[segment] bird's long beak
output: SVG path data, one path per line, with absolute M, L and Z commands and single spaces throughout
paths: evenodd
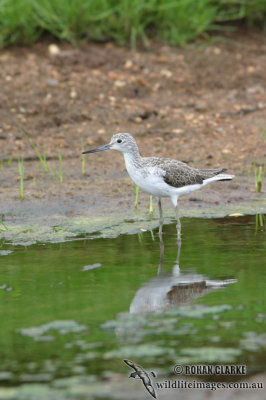
M 102 151 L 107 150 L 111 148 L 111 144 L 107 144 L 102 146 L 101 146 L 97 148 L 83 152 L 82 153 L 82 154 L 93 153 Z

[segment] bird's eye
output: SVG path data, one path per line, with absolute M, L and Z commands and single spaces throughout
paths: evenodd
M 117 143 L 122 143 L 122 140 L 121 139 L 117 139 Z

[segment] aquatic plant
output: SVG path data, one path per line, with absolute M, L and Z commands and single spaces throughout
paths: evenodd
M 153 199 L 151 194 L 150 197 L 150 202 L 149 209 L 149 213 L 152 214 L 154 213 L 153 203 Z
M 138 206 L 139 189 L 138 185 L 137 187 L 136 185 L 135 191 L 136 195 L 135 200 L 135 210 L 137 210 Z M 155 213 L 154 212 L 153 204 L 153 200 L 152 195 L 150 195 L 149 212 L 151 214 Z
M 83 154 L 82 153 L 82 175 L 84 175 L 86 171 L 86 156 Z M 81 143 L 81 152 L 83 153 L 84 151 L 85 149 L 83 143 Z
M 254 161 L 253 165 L 254 169 L 254 173 L 255 187 L 256 193 L 260 193 L 262 188 L 263 174 L 263 170 L 262 166 L 257 167 L 256 163 Z
M 50 173 L 51 172 L 53 180 L 54 179 L 56 179 L 56 173 L 54 168 L 49 168 Z
M 255 219 L 255 234 L 257 234 L 259 229 L 264 227 L 265 223 L 265 216 L 262 214 L 256 214 Z
M 137 234 L 138 236 L 138 240 L 140 244 L 143 242 L 143 232 L 141 232 Z
M 24 130 L 21 130 L 22 133 L 26 138 L 35 152 L 37 156 L 44 171 L 47 172 L 49 171 L 49 169 L 47 165 L 46 159 L 46 155 L 45 151 L 43 155 L 40 154 L 40 153 L 32 139 L 29 136 Z
M 10 165 L 13 159 L 13 156 L 12 155 L 8 158 L 7 162 L 8 166 Z
M 136 193 L 135 202 L 135 210 L 137 210 L 138 206 L 138 202 L 139 192 L 139 188 L 137 185 L 135 188 L 135 195 Z
M 0 225 L 3 226 L 4 230 L 5 230 L 6 230 L 7 232 L 8 228 L 4 222 L 2 218 L 0 218 Z M 1 230 L 3 230 L 3 229 L 0 229 Z
M 24 171 L 23 158 L 18 158 L 18 167 L 20 179 L 20 199 L 23 200 L 24 198 Z
M 61 154 L 59 146 L 57 146 L 57 149 L 59 161 L 59 177 L 61 184 L 63 181 L 63 173 L 62 158 L 62 154 Z
M 266 141 L 266 129 L 265 129 L 263 124 L 260 124 L 263 136 L 265 141 Z

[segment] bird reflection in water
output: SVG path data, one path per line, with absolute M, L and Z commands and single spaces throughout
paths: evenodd
M 211 280 L 207 277 L 201 274 L 197 274 L 195 271 L 190 269 L 180 270 L 179 263 L 181 248 L 181 227 L 180 223 L 177 223 L 177 257 L 173 268 L 172 273 L 165 273 L 163 269 L 164 243 L 162 230 L 163 222 L 160 218 L 159 236 L 160 242 L 160 260 L 157 275 L 152 278 L 141 287 L 136 293 L 130 305 L 130 313 L 141 313 L 167 309 L 190 304 L 195 299 L 215 290 L 225 287 L 228 284 L 235 283 L 236 279 L 218 280 Z

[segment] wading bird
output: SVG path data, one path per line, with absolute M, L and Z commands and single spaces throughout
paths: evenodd
M 161 198 L 166 197 L 170 198 L 175 208 L 177 221 L 178 237 L 180 240 L 180 221 L 178 213 L 178 202 L 179 196 L 187 194 L 199 189 L 212 182 L 230 180 L 234 178 L 234 175 L 224 174 L 222 173 L 227 170 L 223 168 L 217 169 L 200 169 L 192 167 L 183 162 L 171 159 L 159 157 L 141 157 L 136 141 L 129 133 L 118 133 L 113 136 L 110 143 L 91 150 L 83 152 L 83 154 L 92 153 L 111 149 L 122 152 L 124 157 L 126 168 L 129 175 L 135 184 L 144 191 L 158 198 L 158 202 L 161 224 L 163 221 L 163 216 L 161 202 Z

